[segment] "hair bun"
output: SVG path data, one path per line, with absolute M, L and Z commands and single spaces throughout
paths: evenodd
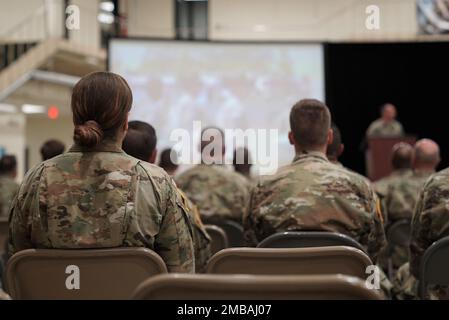
M 74 135 L 74 139 L 77 144 L 84 147 L 94 147 L 99 144 L 103 137 L 103 131 L 97 122 L 92 120 L 90 120 L 81 125 L 75 125 Z

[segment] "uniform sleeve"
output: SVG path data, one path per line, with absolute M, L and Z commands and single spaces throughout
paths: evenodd
M 31 172 L 26 176 L 14 198 L 10 208 L 9 221 L 9 238 L 8 253 L 10 256 L 19 251 L 31 248 L 34 248 L 31 239 L 31 231 L 32 217 L 38 214 L 39 208 L 39 183 L 43 168 L 41 167 Z
M 244 213 L 243 218 L 244 237 L 245 241 L 248 246 L 257 246 L 258 242 L 256 233 L 257 219 L 257 213 L 255 209 L 256 204 L 255 200 L 257 192 L 257 187 L 254 187 L 251 192 L 249 199 L 248 204 Z
M 410 271 L 413 276 L 418 280 L 419 273 L 419 269 L 421 258 L 426 250 L 432 243 L 430 236 L 431 221 L 430 216 L 430 211 L 434 210 L 434 208 L 430 208 L 427 210 L 423 210 L 426 206 L 427 197 L 426 195 L 427 191 L 423 190 L 420 195 L 414 213 L 412 221 L 411 229 L 410 250 Z
M 384 223 L 380 201 L 376 195 L 375 195 L 374 191 L 370 190 L 370 195 L 367 199 L 371 199 L 370 210 L 372 217 L 371 227 L 369 232 L 368 239 L 367 248 L 368 254 L 374 263 L 376 263 L 379 254 L 386 244 L 386 238 L 384 228 Z
M 188 217 L 187 208 L 182 204 L 181 197 L 172 181 L 169 181 L 168 186 L 165 211 L 161 223 L 160 229 L 155 239 L 155 249 L 165 262 L 169 272 L 186 273 L 194 273 L 195 269 L 194 249 L 192 237 L 192 226 Z

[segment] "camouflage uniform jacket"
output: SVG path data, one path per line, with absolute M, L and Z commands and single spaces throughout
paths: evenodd
M 239 174 L 221 165 L 210 165 L 200 164 L 188 170 L 179 176 L 176 180 L 179 187 L 185 192 L 188 197 L 199 209 L 202 218 L 207 219 L 220 217 L 221 218 L 231 219 L 242 224 L 242 217 L 249 199 L 249 193 L 250 185 L 246 178 Z
M 370 137 L 389 137 L 402 136 L 404 135 L 404 131 L 402 126 L 398 121 L 394 120 L 388 123 L 386 123 L 381 119 L 379 119 L 375 121 L 368 127 L 367 132 L 367 136 Z
M 378 196 L 382 199 L 387 196 L 389 186 L 392 184 L 397 183 L 397 181 L 402 181 L 408 179 L 411 175 L 412 177 L 413 173 L 412 169 L 398 169 L 394 171 L 389 175 L 373 183 L 373 185 L 374 189 Z
M 411 219 L 421 190 L 426 181 L 433 172 L 413 172 L 412 174 L 400 179 L 396 179 L 389 184 L 384 200 L 384 207 L 387 214 L 389 223 L 402 219 Z
M 291 230 L 331 231 L 345 234 L 355 239 L 365 247 L 374 262 L 385 241 L 385 236 L 382 224 L 381 217 L 374 192 L 361 176 L 329 162 L 324 154 L 317 152 L 309 152 L 296 156 L 292 164 L 281 168 L 278 173 L 263 180 L 253 189 L 248 211 L 244 219 L 245 237 L 248 243 L 254 245 L 273 233 Z
M 421 259 L 426 249 L 434 242 L 449 234 L 449 168 L 435 174 L 428 179 L 421 192 L 416 206 L 412 221 L 412 232 L 410 246 L 410 270 L 412 275 L 419 280 L 419 267 Z
M 207 264 L 211 256 L 211 239 L 204 226 L 201 220 L 199 212 L 197 208 L 187 197 L 181 190 L 179 190 L 185 206 L 189 209 L 188 215 L 191 223 L 193 227 L 193 238 L 195 254 L 195 269 L 196 273 L 205 273 Z
M 160 255 L 171 272 L 194 272 L 194 260 L 191 224 L 187 215 L 187 211 L 172 179 L 160 168 L 127 155 L 112 141 L 105 141 L 93 149 L 87 150 L 74 146 L 66 153 L 41 163 L 27 173 L 13 202 L 10 215 L 10 254 L 29 248 L 55 248 L 64 249 L 87 248 L 129 247 L 145 247 L 153 250 Z
M 8 218 L 9 208 L 12 201 L 19 187 L 17 183 L 12 179 L 8 177 L 4 176 L 0 176 L 0 217 L 4 218 Z

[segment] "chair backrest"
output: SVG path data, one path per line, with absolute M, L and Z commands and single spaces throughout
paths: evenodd
M 388 227 L 386 235 L 389 246 L 391 247 L 395 246 L 408 247 L 410 242 L 411 230 L 411 219 L 402 219 L 395 222 Z
M 428 285 L 440 285 L 445 286 L 449 285 L 449 235 L 433 243 L 425 252 L 422 258 L 421 257 L 419 276 L 419 294 L 422 299 L 424 299 L 426 295 Z
M 289 275 L 278 276 L 220 275 L 165 274 L 157 276 L 147 280 L 139 286 L 134 295 L 134 299 L 147 300 L 163 300 L 167 299 L 178 300 L 287 300 L 310 299 L 348 299 L 379 300 L 383 298 L 376 290 L 370 290 L 366 288 L 363 281 L 357 278 L 340 275 L 323 275 L 301 276 Z M 258 309 L 261 315 L 266 314 L 267 310 Z
M 162 259 L 153 251 L 143 248 L 114 248 L 110 249 L 68 250 L 45 249 L 39 250 L 30 249 L 18 252 L 9 259 L 6 268 L 6 289 L 13 299 L 129 299 L 138 285 L 149 277 L 167 272 L 166 266 Z
M 224 230 L 227 236 L 228 240 L 228 247 L 241 247 L 245 246 L 245 242 L 243 234 L 243 226 L 238 223 L 234 221 L 225 219 L 221 219 L 215 218 L 217 219 L 204 220 L 209 224 L 216 225 Z
M 228 247 L 228 241 L 227 236 L 223 229 L 215 225 L 205 225 L 205 229 L 211 238 L 211 254 L 214 254 L 219 251 Z
M 267 275 L 292 274 L 300 275 L 311 274 L 342 274 L 354 276 L 364 279 L 367 277 L 366 268 L 372 263 L 369 257 L 361 251 L 352 247 L 336 246 L 330 247 L 298 248 L 281 249 L 261 248 L 233 248 L 225 249 L 215 254 L 209 261 L 207 268 L 207 273 L 220 274 L 263 274 Z
M 274 234 L 266 238 L 261 242 L 259 243 L 258 247 L 263 248 L 295 248 L 312 247 L 335 246 L 350 246 L 358 249 L 364 252 L 364 248 L 355 240 L 350 237 L 343 234 L 330 232 L 318 231 L 288 231 Z
M 0 253 L 4 251 L 6 244 L 6 243 L 8 236 L 9 229 L 8 218 L 0 218 Z

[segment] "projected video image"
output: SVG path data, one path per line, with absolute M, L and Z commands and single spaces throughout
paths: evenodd
M 170 132 L 178 127 L 192 131 L 193 121 L 201 121 L 202 126 L 218 126 L 224 129 L 279 129 L 279 165 L 286 164 L 292 160 L 294 153 L 288 142 L 287 136 L 289 129 L 288 117 L 291 106 L 300 99 L 306 98 L 324 99 L 323 61 L 322 46 L 313 44 L 264 44 L 208 43 L 131 40 L 113 40 L 110 45 L 110 70 L 124 76 L 131 86 L 134 94 L 134 103 L 130 118 L 151 123 L 157 130 L 160 149 L 174 144 L 169 140 Z M 232 155 L 232 149 L 226 153 Z M 192 148 L 196 151 L 197 144 Z

